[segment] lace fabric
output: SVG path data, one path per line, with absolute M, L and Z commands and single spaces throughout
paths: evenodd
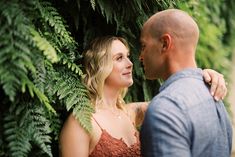
M 140 146 L 139 135 L 137 131 L 135 133 L 136 140 L 137 142 L 129 146 L 126 144 L 122 138 L 120 139 L 115 138 L 110 135 L 106 130 L 101 127 L 94 117 L 93 118 L 102 131 L 101 136 L 99 140 L 91 154 L 90 153 L 89 157 L 141 157 Z
M 122 138 L 120 139 L 115 138 L 110 135 L 106 130 L 102 129 L 102 133 L 100 139 L 92 152 L 89 156 L 90 157 L 139 157 L 141 156 L 140 149 L 140 144 L 137 132 L 136 131 L 135 135 L 137 139 L 137 142 L 128 147 L 128 145 L 124 142 Z

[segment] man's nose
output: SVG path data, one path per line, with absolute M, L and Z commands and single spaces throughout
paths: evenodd
M 139 61 L 142 62 L 143 62 L 143 57 L 141 53 L 139 56 Z

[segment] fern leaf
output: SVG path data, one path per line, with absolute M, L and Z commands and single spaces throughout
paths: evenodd
M 39 49 L 39 50 L 43 51 L 43 53 L 47 58 L 49 60 L 53 63 L 58 62 L 58 60 L 59 60 L 56 52 L 52 45 L 44 38 L 41 37 L 38 32 L 32 29 L 30 30 L 33 36 L 33 39 Z
M 91 4 L 93 10 L 95 11 L 95 7 L 96 5 L 95 0 L 90 0 L 90 4 Z
M 32 109 L 31 112 L 32 118 L 34 122 L 34 126 L 38 129 L 34 129 L 33 132 L 33 141 L 37 144 L 38 144 L 41 149 L 50 156 L 52 156 L 51 151 L 50 145 L 48 145 L 51 141 L 51 137 L 48 135 L 51 133 L 50 122 L 46 117 L 47 117 L 47 115 L 43 107 L 39 105 L 36 107 Z
M 41 102 L 44 104 L 45 104 L 45 105 L 49 111 L 53 112 L 55 115 L 56 113 L 55 109 L 51 106 L 47 97 L 40 91 L 35 87 L 33 89 L 36 94 Z
M 69 111 L 69 110 L 73 110 L 73 113 L 78 120 L 84 128 L 86 131 L 90 132 L 92 127 L 91 126 L 91 116 L 94 111 L 93 107 L 90 103 L 90 101 L 87 95 L 87 90 L 81 82 L 77 77 L 77 75 L 76 75 L 71 72 L 67 72 L 67 69 L 60 74 L 58 79 L 54 87 L 56 90 L 57 95 L 61 98 L 65 104 L 66 109 Z M 80 113 L 84 113 L 85 114 L 80 114 Z
M 17 126 L 17 120 L 16 120 L 18 115 L 14 115 L 14 113 L 13 113 L 6 116 L 4 126 L 4 133 L 6 140 L 7 141 L 9 142 L 7 146 L 10 151 L 11 156 L 19 156 L 26 157 L 31 148 L 31 146 L 29 142 L 29 138 L 27 133 L 24 129 Z
M 79 95 L 76 93 L 71 93 L 73 94 L 69 96 L 67 100 L 66 98 L 66 106 L 67 110 L 70 110 L 72 106 L 78 102 L 79 102 L 79 98 L 77 96 Z
M 78 105 L 74 108 L 73 113 L 73 114 L 78 121 L 79 121 L 81 125 L 86 131 L 90 132 L 92 130 L 91 119 L 92 113 L 94 112 L 94 108 L 93 110 L 92 106 L 89 101 L 87 101 L 81 104 L 83 105 L 80 107 L 78 107 Z M 79 108 L 81 109 L 78 109 Z
M 59 99 L 62 99 L 70 94 L 72 94 L 73 93 L 70 88 L 69 86 L 65 86 L 65 87 L 61 89 L 57 92 L 59 96 Z
M 45 110 L 42 106 L 37 104 L 31 105 L 31 103 L 27 103 L 23 105 L 13 105 L 10 107 L 10 111 L 8 115 L 4 118 L 5 123 L 4 124 L 4 132 L 5 138 L 8 143 L 7 146 L 10 151 L 10 156 L 17 156 L 27 157 L 32 148 L 32 144 L 35 144 L 39 146 L 44 153 L 45 153 L 49 156 L 52 156 L 50 144 L 51 142 L 51 137 L 48 135 L 51 133 L 50 122 L 47 118 L 47 114 L 45 114 Z
M 74 63 L 70 62 L 67 58 L 67 57 L 63 55 L 64 56 L 61 55 L 62 60 L 62 64 L 65 64 L 63 65 L 67 64 L 67 66 L 69 69 L 77 74 L 82 77 L 83 75 L 83 73 L 79 66 Z
M 68 31 L 66 31 L 66 27 L 63 22 L 64 22 L 61 17 L 57 11 L 54 7 L 52 7 L 51 3 L 47 2 L 39 2 L 41 3 L 37 3 L 37 5 L 36 5 L 39 10 L 41 15 L 45 21 L 49 23 L 50 26 L 54 28 L 55 32 L 64 40 L 61 40 L 63 45 L 67 45 L 74 44 L 75 42 Z
M 7 71 L 5 69 L 1 71 L 0 69 L 0 74 L 3 74 L 0 76 L 1 80 L 2 85 L 3 83 L 3 88 L 6 94 L 6 96 L 7 94 L 12 102 L 15 100 L 16 90 L 17 92 L 17 87 L 19 84 L 19 83 L 18 79 L 11 74 L 11 72 Z

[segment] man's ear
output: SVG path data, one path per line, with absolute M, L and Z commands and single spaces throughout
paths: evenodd
M 161 36 L 162 48 L 163 53 L 164 52 L 169 50 L 171 46 L 172 42 L 172 37 L 168 34 L 164 34 Z

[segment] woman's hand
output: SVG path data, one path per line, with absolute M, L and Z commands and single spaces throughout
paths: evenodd
M 217 101 L 221 99 L 224 99 L 225 95 L 226 97 L 227 91 L 226 82 L 223 75 L 214 70 L 210 69 L 204 69 L 203 71 L 203 75 L 205 82 L 211 85 L 210 91 L 215 100 L 217 100 Z

